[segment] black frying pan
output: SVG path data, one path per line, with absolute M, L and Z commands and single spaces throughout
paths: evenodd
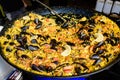
M 87 17 L 91 17 L 92 16 L 96 13 L 99 13 L 95 11 L 85 10 L 80 8 L 66 7 L 53 7 L 52 9 L 56 11 L 58 14 L 61 13 L 65 13 L 69 14 L 67 13 L 76 14 L 80 14 Z M 98 73 L 108 69 L 115 64 L 120 60 L 120 54 L 118 57 L 105 67 L 101 69 L 90 73 L 84 74 L 82 74 L 78 76 L 63 77 L 54 77 L 57 78 L 64 78 L 62 79 L 66 78 L 70 78 L 81 77 L 85 77 Z M 38 14 L 43 15 L 51 14 L 49 10 L 45 9 L 38 9 L 31 11 L 34 12 Z M 18 19 L 17 18 L 15 19 L 11 22 L 7 24 L 5 24 L 3 29 L 0 33 L 0 37 L 2 35 L 4 35 L 4 33 L 14 21 L 14 20 Z M 7 61 L 7 60 L 3 54 L 2 53 L 1 51 L 2 58 L 3 57 L 6 61 L 7 62 L 11 65 L 20 70 L 24 72 L 26 72 L 30 74 L 39 75 L 28 71 L 23 70 L 19 68 L 15 65 L 14 65 Z M 30 12 L 27 12 L 23 14 L 18 17 L 19 18 L 29 13 Z M 49 76 L 40 75 L 39 76 L 43 77 L 47 77 Z M 99 14 L 101 14 L 100 12 Z

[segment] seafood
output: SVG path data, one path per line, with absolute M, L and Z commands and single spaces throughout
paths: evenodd
M 117 58 L 120 53 L 120 30 L 117 24 L 105 16 L 103 15 L 97 14 L 90 17 L 91 16 L 87 16 L 76 14 L 60 14 L 67 22 L 64 23 L 62 20 L 54 15 L 40 15 L 32 12 L 14 21 L 14 23 L 6 30 L 4 34 L 0 36 L 0 48 L 3 55 L 10 63 L 26 71 L 37 74 L 41 75 L 50 76 L 79 76 L 79 75 L 91 73 L 95 71 L 103 68 L 110 64 L 113 60 Z

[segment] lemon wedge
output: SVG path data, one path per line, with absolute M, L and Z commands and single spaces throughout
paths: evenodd
M 68 56 L 71 52 L 71 47 L 68 45 L 63 46 L 65 47 L 65 50 L 60 54 L 63 56 Z
M 96 42 L 100 42 L 104 40 L 104 38 L 103 34 L 99 32 L 99 33 L 96 34 L 97 38 L 95 40 Z

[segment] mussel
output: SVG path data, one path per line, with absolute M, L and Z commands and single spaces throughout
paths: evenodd
M 89 27 L 90 28 L 94 28 L 96 26 L 94 24 L 90 24 Z
M 50 36 L 48 35 L 44 36 L 40 35 L 37 36 L 43 40 L 47 40 Z
M 41 65 L 39 65 L 38 68 L 43 71 L 46 71 L 45 66 Z
M 71 46 L 75 46 L 75 44 L 71 42 L 67 41 L 69 42 L 66 42 L 67 44 Z
M 84 25 L 88 22 L 86 21 L 80 21 L 79 23 L 83 25 Z
M 78 35 L 79 39 L 84 40 L 89 40 L 90 38 L 88 35 L 81 31 Z
M 18 46 L 14 48 L 16 48 L 16 49 L 24 51 L 25 49 L 26 48 L 22 46 Z
M 11 39 L 11 37 L 8 33 L 6 36 L 7 39 Z
M 96 46 L 97 47 L 102 47 L 100 46 L 104 45 L 104 41 L 99 42 Z
M 50 66 L 45 66 L 46 71 L 49 72 L 53 71 L 54 69 Z
M 14 42 L 11 42 L 9 43 L 11 46 L 15 44 Z
M 37 40 L 36 39 L 32 39 L 31 42 L 32 43 L 37 43 Z
M 94 54 L 89 58 L 95 60 L 101 59 L 100 58 L 98 54 Z
M 11 52 L 13 50 L 8 46 L 6 49 L 7 52 Z
M 26 32 L 26 30 L 30 27 L 28 26 L 24 26 L 21 28 L 22 32 Z
M 81 71 L 80 67 L 75 67 L 75 73 L 76 71 L 77 75 L 80 75 L 81 74 L 80 70 Z
M 103 53 L 105 50 L 103 49 L 99 50 L 95 53 L 97 54 L 98 54 L 98 55 Z
M 51 45 L 51 49 L 55 49 L 56 51 L 56 46 L 60 44 L 60 42 L 58 42 L 54 39 L 51 39 L 50 44 Z
M 26 56 L 28 55 L 21 55 L 21 58 L 25 58 L 25 59 L 30 57 Z
M 37 46 L 29 45 L 28 48 L 28 50 L 34 51 L 39 49 L 39 47 Z
M 17 41 L 23 46 L 27 43 L 27 37 L 23 36 L 24 37 L 18 37 Z
M 95 20 L 90 18 L 89 19 L 88 21 L 90 25 L 91 23 L 92 25 L 95 24 Z
M 34 21 L 35 24 L 36 22 L 37 26 L 36 25 L 35 29 L 39 29 L 42 25 L 42 23 L 37 17 Z
M 42 23 L 38 24 L 35 28 L 35 29 L 39 29 L 42 25 Z
M 118 37 L 110 37 L 112 38 L 108 38 L 107 37 L 106 42 L 112 45 L 112 46 L 116 46 L 119 42 L 120 44 L 120 38 Z
M 101 55 L 101 57 L 106 59 L 107 62 L 109 62 L 109 57 L 112 55 L 110 54 L 106 55 Z
M 97 59 L 97 61 L 96 59 L 92 65 L 96 65 L 100 63 L 101 61 L 101 59 Z
M 94 30 L 92 29 L 88 29 L 88 32 L 92 32 Z
M 104 36 L 108 37 L 110 35 L 107 33 L 103 33 L 103 37 Z
M 62 24 L 64 21 L 59 18 L 56 18 L 55 21 L 58 25 Z
M 63 28 L 67 28 L 68 26 L 68 22 L 64 22 L 66 23 L 63 23 L 61 27 Z
M 81 66 L 85 69 L 89 69 L 85 64 L 81 64 Z
M 31 67 L 33 70 L 40 71 L 41 73 L 41 69 L 37 68 L 39 67 L 34 64 L 32 64 Z
M 42 23 L 41 22 L 37 17 L 34 21 L 35 25 L 36 24 Z
M 5 46 L 8 42 L 9 41 L 4 41 L 3 45 L 4 44 Z
M 57 61 L 53 61 L 54 64 L 58 64 L 60 62 Z
M 97 48 L 102 47 L 100 46 L 104 45 L 104 43 L 106 42 L 102 41 L 98 43 L 93 47 L 93 52 L 95 53 Z

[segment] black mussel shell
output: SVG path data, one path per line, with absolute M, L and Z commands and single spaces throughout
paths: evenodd
M 88 29 L 88 32 L 92 32 L 94 30 L 92 29 Z
M 21 55 L 21 58 L 30 58 L 26 55 Z
M 94 65 L 100 64 L 99 63 L 103 60 L 99 59 L 97 60 L 95 60 L 93 64 Z
M 37 68 L 39 67 L 34 64 L 32 64 L 31 67 L 32 69 L 37 71 L 41 71 L 41 69 Z
M 9 41 L 4 41 L 3 45 L 4 44 L 5 46 L 8 42 Z
M 11 39 L 11 36 L 7 34 L 6 37 L 7 39 Z
M 75 67 L 75 73 L 76 71 L 77 75 L 80 75 L 81 74 L 80 70 L 81 71 L 80 67 Z
M 25 49 L 25 48 L 21 46 L 18 46 L 14 48 L 16 48 L 16 49 L 24 51 Z
M 11 46 L 15 44 L 14 42 L 11 42 L 9 43 Z
M 39 47 L 37 46 L 29 45 L 28 48 L 28 50 L 34 51 L 39 49 Z
M 32 43 L 37 43 L 37 40 L 36 39 L 32 39 L 31 42 Z
M 66 42 L 67 44 L 71 46 L 75 46 L 75 44 L 71 42 Z
M 104 43 L 104 41 L 99 42 L 96 46 L 98 47 L 101 47 Z
M 26 32 L 27 29 L 29 29 L 29 26 L 24 26 L 21 28 L 22 32 Z
M 63 23 L 64 21 L 59 18 L 56 18 L 55 22 L 59 25 Z
M 39 29 L 42 25 L 43 24 L 38 24 L 35 28 L 35 29 Z
M 39 24 L 41 22 L 37 17 L 34 21 L 34 23 Z
M 99 55 L 100 54 L 104 53 L 105 50 L 103 49 L 99 50 L 95 53 Z
M 50 66 L 45 66 L 46 71 L 49 72 L 53 71 L 53 68 Z
M 39 65 L 38 68 L 43 71 L 47 71 L 46 70 L 45 66 L 41 65 Z
M 6 49 L 7 52 L 12 52 L 12 49 L 8 46 Z
M 81 64 L 81 66 L 85 69 L 89 69 L 85 64 Z
M 100 58 L 98 54 L 94 54 L 89 58 L 95 60 L 101 59 Z
M 53 61 L 54 64 L 58 64 L 60 62 L 57 61 Z
M 103 37 L 104 36 L 108 37 L 110 35 L 107 33 L 103 33 Z
M 63 23 L 64 24 L 60 27 L 64 28 L 67 28 L 68 26 L 68 22 L 67 22 Z

